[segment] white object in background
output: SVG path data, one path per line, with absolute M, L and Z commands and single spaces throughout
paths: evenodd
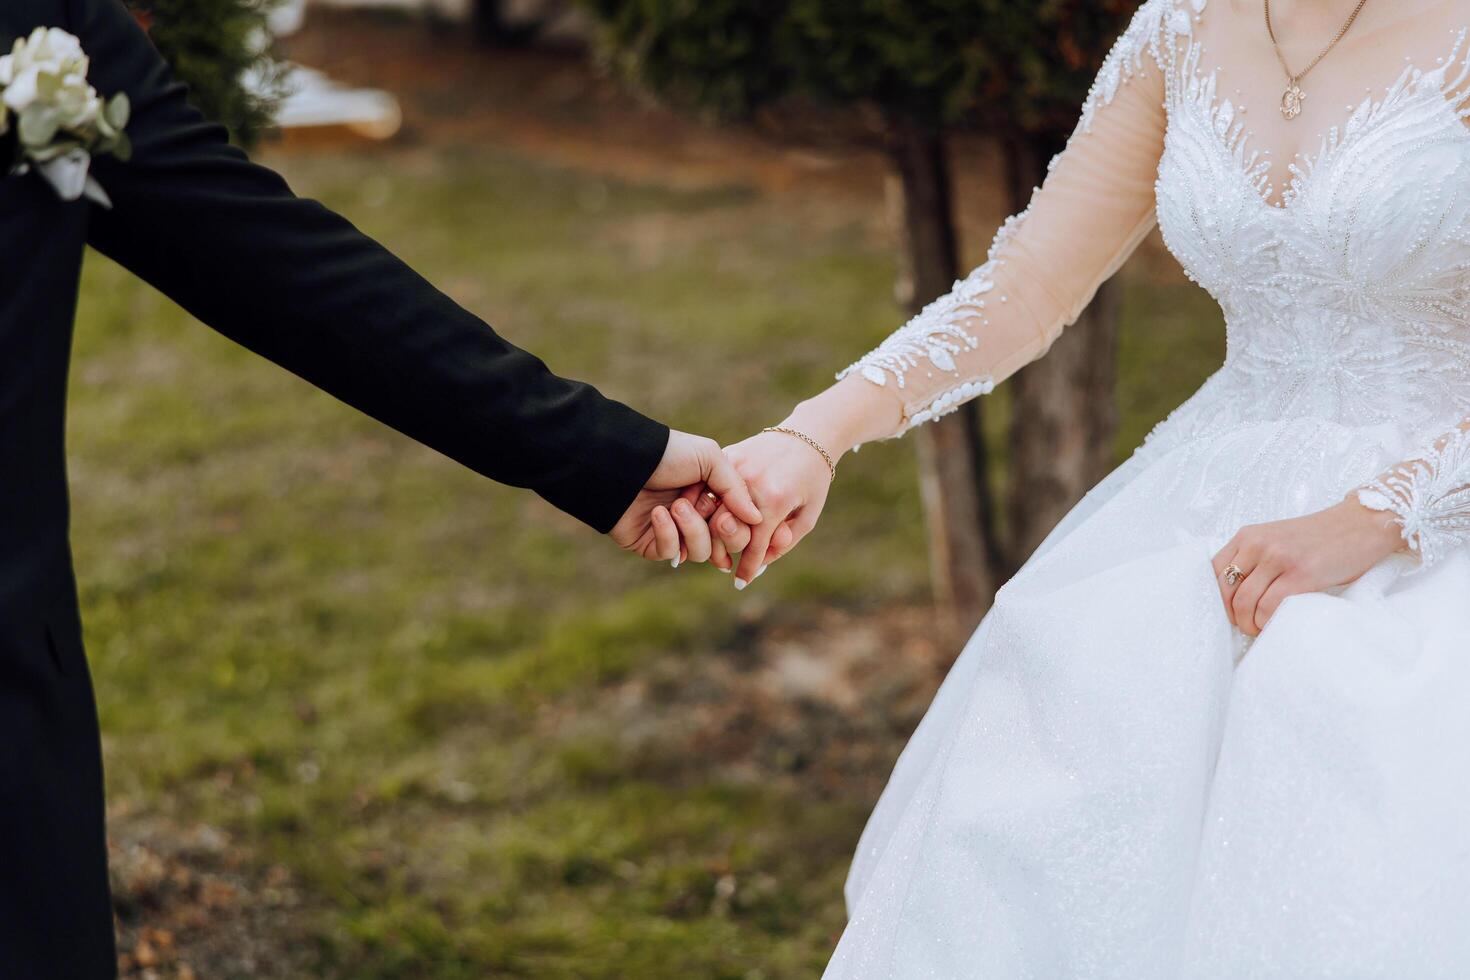
M 392 94 L 382 90 L 350 88 L 329 78 L 320 71 L 296 65 L 288 65 L 285 81 L 286 94 L 277 109 L 276 124 L 283 129 L 300 129 L 320 127 L 343 127 L 368 139 L 383 140 L 393 137 L 401 127 L 402 115 L 398 101 Z
M 270 8 L 267 19 L 267 25 L 271 34 L 276 37 L 286 37 L 299 31 L 305 20 L 306 0 L 280 0 Z
M 282 129 L 296 129 L 340 127 L 366 138 L 380 140 L 391 138 L 401 127 L 402 115 L 398 100 L 389 92 L 373 89 L 354 89 L 332 80 L 320 71 L 289 63 L 282 63 L 283 77 L 279 79 L 284 94 L 277 108 L 275 123 Z M 260 40 L 263 49 L 273 37 L 283 37 L 298 32 L 304 23 L 307 0 L 282 0 L 272 8 Z M 245 87 L 263 93 L 267 87 L 265 78 L 258 73 L 248 73 L 244 79 Z

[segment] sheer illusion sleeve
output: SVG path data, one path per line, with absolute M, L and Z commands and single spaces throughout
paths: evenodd
M 1429 566 L 1457 547 L 1470 542 L 1470 419 L 1434 440 L 1417 457 L 1398 464 L 1358 491 L 1358 500 L 1371 509 L 1392 514 L 1410 550 L 1417 553 L 1422 568 Z
M 1190 26 L 1174 0 L 1147 0 L 1110 53 L 1085 104 L 1081 119 L 1065 151 L 1052 160 L 1047 178 L 1024 213 L 1010 218 L 997 234 L 986 262 L 838 377 L 855 372 L 892 392 L 902 402 L 903 420 L 895 435 L 952 411 L 993 387 L 1045 352 L 1152 229 L 1155 221 L 1155 184 L 1165 131 L 1164 65 L 1174 54 L 1175 37 Z

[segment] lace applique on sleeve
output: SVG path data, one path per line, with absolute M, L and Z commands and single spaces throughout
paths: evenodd
M 995 383 L 987 376 L 961 379 L 957 356 L 979 349 L 980 343 L 973 331 L 973 322 L 982 322 L 991 299 L 1007 300 L 1005 296 L 991 297 L 996 287 L 994 274 L 1000 262 L 1005 240 L 1024 219 L 1024 212 L 1006 221 L 992 244 L 987 262 L 953 285 L 952 292 L 931 303 L 903 327 L 893 333 L 880 346 L 837 376 L 841 379 L 856 370 L 873 385 L 886 386 L 890 375 L 899 389 L 907 387 L 907 373 L 924 363 L 959 380 L 957 384 L 931 399 L 926 407 L 906 415 L 905 430 L 946 414 L 972 398 L 992 392 Z
M 1358 501 L 1371 509 L 1393 514 L 1410 549 L 1418 554 L 1421 567 L 1432 565 L 1450 551 L 1470 541 L 1470 432 L 1462 427 L 1441 438 L 1421 458 L 1401 464 L 1359 490 Z
M 1165 67 L 1175 57 L 1177 39 L 1191 35 L 1194 15 L 1202 11 L 1207 0 L 1146 0 L 1111 51 L 1093 85 L 1068 148 L 1050 163 L 1047 179 L 1024 212 L 1007 220 L 995 237 L 986 262 L 838 377 L 856 373 L 876 385 L 890 388 L 903 403 L 904 421 L 896 435 L 955 410 L 965 402 L 992 391 L 995 385 L 1044 352 L 1153 227 L 1155 203 L 1154 187 L 1165 127 Z
M 1191 36 L 1193 31 L 1192 15 L 1197 17 L 1205 8 L 1208 0 L 1147 0 L 1137 12 L 1104 61 L 1084 103 L 1078 127 L 1079 132 L 1089 132 L 1098 109 L 1112 103 L 1123 85 L 1153 67 L 1161 66 L 1172 54 L 1172 44 L 1178 38 Z

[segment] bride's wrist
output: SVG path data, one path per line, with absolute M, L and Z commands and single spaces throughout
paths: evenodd
M 1356 492 L 1347 496 L 1339 505 L 1361 529 L 1363 533 L 1385 556 L 1408 550 L 1401 525 L 1392 512 L 1376 510 L 1363 504 Z
M 821 444 L 836 461 L 862 443 L 889 436 L 900 427 L 902 414 L 901 405 L 891 393 L 859 378 L 850 377 L 819 394 L 798 404 L 781 424 L 801 431 Z
M 778 425 L 802 433 L 812 439 L 828 453 L 834 466 L 855 446 L 847 424 L 820 405 L 815 405 L 810 402 L 802 402 Z

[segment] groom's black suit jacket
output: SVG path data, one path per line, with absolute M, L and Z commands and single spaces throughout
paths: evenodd
M 251 164 L 193 110 L 148 40 L 119 0 L 4 0 L 0 5 L 0 52 L 39 25 L 77 34 L 91 60 L 90 80 L 104 97 L 126 91 L 133 105 L 131 161 L 95 160 L 93 173 L 114 202 L 112 210 L 61 201 L 38 176 L 0 177 L 0 978 L 86 978 L 112 976 L 115 970 L 106 870 L 99 740 L 81 637 L 69 548 L 63 417 L 72 326 L 83 247 L 89 243 L 159 288 L 207 324 L 373 416 L 493 479 L 528 488 L 601 531 L 611 527 L 658 464 L 669 430 L 583 385 L 556 378 L 535 358 L 508 343 L 342 219 L 315 203 L 295 198 L 277 175 Z

